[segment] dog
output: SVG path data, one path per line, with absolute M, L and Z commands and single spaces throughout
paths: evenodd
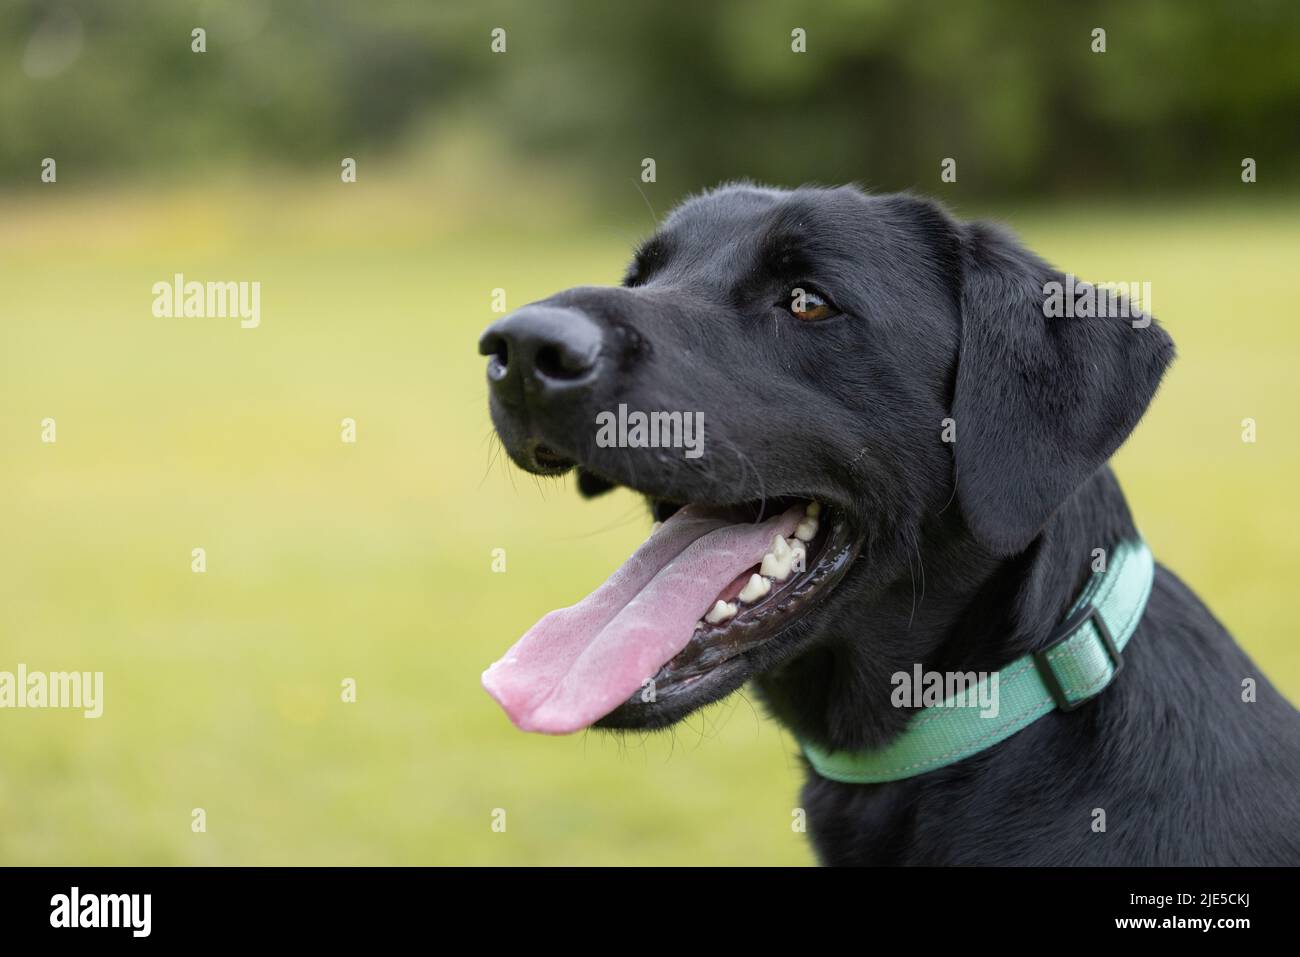
M 543 617 L 482 679 L 521 730 L 560 734 L 583 729 L 662 729 L 750 682 L 765 709 L 801 743 L 807 775 L 801 798 L 817 858 L 828 865 L 1271 865 L 1300 863 L 1300 718 L 1187 586 L 1148 556 L 1108 460 L 1138 423 L 1175 355 L 1170 335 L 1141 311 L 1065 317 L 1049 315 L 1047 292 L 1073 282 L 993 224 L 958 221 L 934 201 L 908 194 L 870 195 L 854 186 L 785 190 L 735 182 L 685 200 L 639 248 L 620 286 L 571 288 L 496 321 L 482 335 L 494 428 L 513 462 L 536 475 L 575 474 L 585 497 L 622 485 L 643 495 L 660 527 L 591 597 Z M 939 701 L 898 703 L 899 675 L 1001 675 L 1003 700 L 1034 682 L 1041 698 L 1027 723 L 993 732 L 961 715 L 969 747 L 911 762 L 889 780 L 854 773 L 951 719 Z M 619 411 L 701 414 L 704 453 L 692 458 L 673 448 L 671 419 L 617 442 L 598 441 L 598 421 Z M 1126 617 L 1093 609 L 1109 555 L 1125 554 Z M 1103 664 L 1097 687 L 1061 692 L 1062 657 L 1085 651 Z

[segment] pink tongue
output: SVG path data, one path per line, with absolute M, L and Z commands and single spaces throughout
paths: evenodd
M 624 702 L 690 641 L 696 622 L 707 612 L 720 592 L 745 570 L 761 561 L 776 534 L 790 536 L 803 513 L 797 506 L 762 524 L 729 524 L 688 507 L 679 510 L 604 583 L 579 603 L 547 614 L 482 675 L 483 686 L 521 730 L 556 734 L 567 733 L 586 727 Z

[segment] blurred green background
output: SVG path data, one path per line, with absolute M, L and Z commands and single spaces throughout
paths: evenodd
M 1181 358 L 1116 467 L 1156 554 L 1196 588 L 1275 683 L 1300 700 L 1300 658 L 1288 589 L 1300 570 L 1293 477 L 1298 463 L 1294 273 L 1300 252 L 1300 17 L 1290 3 L 1098 4 L 1085 11 L 1034 3 L 405 4 L 212 2 L 7 3 L 0 12 L 0 667 L 105 672 L 105 714 L 0 710 L 0 863 L 614 864 L 810 863 L 811 853 L 790 822 L 800 781 L 791 740 L 740 695 L 659 736 L 541 738 L 517 733 L 478 686 L 478 673 L 545 611 L 586 594 L 648 533 L 649 518 L 627 492 L 584 504 L 566 482 L 540 482 L 508 468 L 492 446 L 476 339 L 499 287 L 511 308 L 570 285 L 616 281 L 632 246 L 684 194 L 741 175 L 786 185 L 855 180 L 877 190 L 911 188 L 1013 226 L 1036 252 L 1087 279 L 1151 282 L 1153 310 L 1177 339 Z M 173 276 L 262 282 L 261 328 L 242 331 L 232 319 L 154 319 L 151 286 Z M 940 182 L 940 159 L 958 159 L 958 183 Z M 58 183 L 40 183 L 42 158 L 58 160 Z M 357 158 L 358 182 L 340 182 L 341 158 Z M 641 158 L 657 159 L 658 182 L 640 183 Z M 190 52 L 193 27 L 206 27 L 208 53 Z M 1240 182 L 1245 156 L 1259 161 L 1259 182 Z M 193 547 L 207 549 L 207 574 L 190 572 Z M 342 418 L 357 419 L 357 443 L 339 441 Z M 790 52 L 792 28 L 807 30 L 808 53 Z M 40 442 L 43 418 L 57 419 L 58 443 Z M 492 28 L 506 28 L 507 52 L 490 53 Z M 1092 28 L 1107 29 L 1107 52 L 1090 52 Z M 340 701 L 342 679 L 357 680 L 357 703 Z M 207 833 L 191 832 L 191 809 L 207 811 Z M 1241 441 L 1245 417 L 1258 421 L 1258 442 Z M 506 549 L 507 572 L 492 573 L 494 548 Z

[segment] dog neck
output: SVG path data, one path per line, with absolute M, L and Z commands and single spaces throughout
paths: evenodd
M 923 533 L 921 548 L 901 557 L 907 573 L 869 598 L 871 566 L 879 549 L 859 559 L 859 565 L 832 598 L 823 617 L 833 622 L 809 652 L 757 680 L 759 693 L 773 715 L 799 737 L 836 751 L 881 747 L 901 733 L 913 710 L 893 706 L 893 676 L 916 669 L 941 673 L 994 671 L 1023 655 L 1042 648 L 1091 573 L 1095 549 L 1107 549 L 1136 534 L 1123 494 L 1108 466 L 1100 470 L 1065 502 L 1026 551 L 1009 558 L 996 557 L 971 538 L 955 513 L 938 516 Z

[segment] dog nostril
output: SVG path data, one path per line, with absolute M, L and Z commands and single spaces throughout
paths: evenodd
M 525 393 L 538 395 L 526 401 L 537 401 L 542 392 L 585 384 L 595 373 L 603 342 L 601 329 L 593 320 L 578 311 L 533 303 L 489 327 L 479 339 L 478 351 L 487 358 L 487 379 L 501 401 L 525 402 Z
M 590 370 L 591 366 L 590 362 L 558 345 L 548 344 L 538 349 L 534 358 L 535 369 L 544 377 L 557 380 L 569 380 L 578 378 Z
M 486 343 L 486 348 L 482 350 L 488 355 L 488 373 L 490 378 L 495 381 L 505 377 L 509 369 L 509 346 L 505 337 L 495 337 L 493 341 Z

